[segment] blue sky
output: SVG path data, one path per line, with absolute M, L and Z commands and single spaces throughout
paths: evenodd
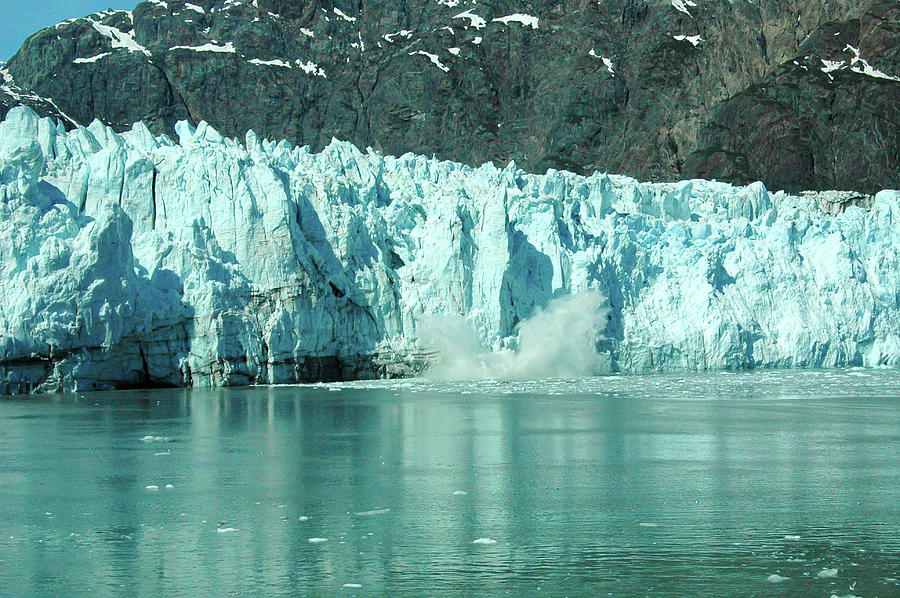
M 0 57 L 0 61 L 6 61 L 16 52 L 27 37 L 41 29 L 67 19 L 84 16 L 93 12 L 110 8 L 131 10 L 140 0 L 128 0 L 124 1 L 106 0 L 0 0 Z

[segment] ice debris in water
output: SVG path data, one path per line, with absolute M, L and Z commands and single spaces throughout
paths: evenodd
M 366 517 L 375 516 L 386 514 L 390 512 L 390 508 L 378 508 L 380 509 L 375 509 L 367 511 L 360 512 L 356 512 L 355 515 L 362 517 Z
M 18 291 L 4 297 L 0 364 L 56 359 L 57 368 L 0 367 L 0 393 L 58 389 L 72 391 L 146 382 L 200 386 L 295 382 L 321 366 L 318 357 L 341 355 L 350 363 L 384 363 L 406 374 L 432 355 L 421 342 L 419 324 L 431 317 L 463 318 L 473 330 L 484 361 L 510 376 L 581 375 L 599 370 L 644 371 L 899 364 L 900 354 L 900 192 L 884 191 L 858 200 L 839 191 L 794 195 L 767 190 L 760 182 L 742 188 L 714 181 L 642 183 L 627 177 L 597 173 L 587 177 L 551 169 L 541 176 L 491 164 L 475 168 L 409 154 L 393 158 L 334 140 L 320 153 L 247 134 L 243 143 L 227 138 L 206 124 L 177 123 L 175 138 L 153 135 L 142 122 L 120 134 L 98 121 L 69 131 L 23 107 L 13 107 L 0 125 L 0 285 Z M 563 353 L 572 339 L 579 348 L 598 340 L 599 353 L 574 351 L 575 363 L 546 354 L 542 325 L 525 325 L 564 311 L 589 314 L 589 320 L 550 338 Z M 366 347 L 363 355 L 347 354 L 347 347 Z M 561 307 L 554 299 L 579 296 Z
M 785 577 L 777 574 L 772 574 L 767 577 L 767 581 L 774 584 L 781 583 L 786 581 L 790 579 L 789 577 Z
M 480 545 L 493 545 L 497 544 L 497 541 L 492 539 L 488 537 L 483 537 L 477 539 L 473 541 L 473 544 Z
M 833 578 L 837 577 L 838 573 L 838 569 L 834 568 L 825 568 L 820 571 L 817 575 L 818 578 L 826 579 Z

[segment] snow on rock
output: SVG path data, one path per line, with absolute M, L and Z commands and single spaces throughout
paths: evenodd
M 695 7 L 698 5 L 691 0 L 671 0 L 671 5 L 677 10 L 693 18 L 690 12 L 688 7 Z
M 431 63 L 438 67 L 441 71 L 445 72 L 449 72 L 451 69 L 442 63 L 437 55 L 429 53 L 425 51 L 420 50 L 418 51 L 409 52 L 409 56 L 421 55 L 427 57 Z
M 614 70 L 612 61 L 608 58 L 601 55 L 599 55 L 593 48 L 589 51 L 589 55 L 594 58 L 601 60 L 609 73 L 615 75 L 615 70 Z
M 91 18 L 88 19 L 94 29 L 109 40 L 112 48 L 115 49 L 121 48 L 126 49 L 130 52 L 141 53 L 149 57 L 151 55 L 150 51 L 140 44 L 134 38 L 133 33 L 130 32 L 126 33 L 115 27 L 109 26 Z
M 455 19 L 469 19 L 469 23 L 466 28 L 473 27 L 477 30 L 485 27 L 487 22 L 484 18 L 474 13 L 470 10 L 467 10 L 452 17 Z
M 836 71 L 846 70 L 866 76 L 889 81 L 900 81 L 900 77 L 891 76 L 871 66 L 866 60 L 862 58 L 859 49 L 850 45 L 846 45 L 843 51 L 852 53 L 849 59 L 833 61 L 834 60 L 821 59 L 822 64 L 821 71 L 833 78 L 832 74 Z
M 510 15 L 493 19 L 492 22 L 499 22 L 503 24 L 518 23 L 525 26 L 529 26 L 533 29 L 539 29 L 539 18 L 526 14 L 516 13 Z
M 279 59 L 264 60 L 260 59 L 251 59 L 247 61 L 250 63 L 263 66 L 274 66 L 291 69 L 292 68 L 291 64 L 283 60 Z
M 73 60 L 74 63 L 79 64 L 94 63 L 111 54 L 111 52 L 104 52 L 88 58 L 77 58 Z
M 677 41 L 686 41 L 695 47 L 699 45 L 703 41 L 704 41 L 700 35 L 689 36 L 685 35 L 674 35 L 673 38 Z
M 335 140 L 320 153 L 247 135 L 244 144 L 224 137 L 205 123 L 176 125 L 177 141 L 152 135 L 142 122 L 120 135 L 98 122 L 69 131 L 23 107 L 15 107 L 0 127 L 0 393 L 83 390 L 142 384 L 209 386 L 303 381 L 412 373 L 425 358 L 417 336 L 417 320 L 426 314 L 463 315 L 477 328 L 485 347 L 510 348 L 519 324 L 556 296 L 597 290 L 608 298 L 608 318 L 597 347 L 610 371 L 641 371 L 900 364 L 900 193 L 888 190 L 837 210 L 846 194 L 830 192 L 791 195 L 769 192 L 760 182 L 746 187 L 697 180 L 654 185 L 602 173 L 588 177 L 552 170 L 540 176 L 489 164 L 475 168 L 414 155 L 386 157 Z
M 186 46 L 180 45 L 171 47 L 170 50 L 188 50 L 198 52 L 229 53 L 237 53 L 232 42 L 228 42 L 224 44 L 220 44 L 213 42 L 197 46 Z

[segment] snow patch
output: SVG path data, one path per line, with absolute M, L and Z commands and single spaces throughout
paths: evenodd
M 677 10 L 693 18 L 693 17 L 687 7 L 695 7 L 698 5 L 691 0 L 671 0 L 671 5 Z
M 72 61 L 77 64 L 81 64 L 94 63 L 111 54 L 111 52 L 106 52 L 87 58 L 77 58 Z
M 174 46 L 169 49 L 172 50 L 185 50 L 199 52 L 224 53 L 237 53 L 232 42 L 228 42 L 224 44 L 219 44 L 214 42 L 210 42 L 199 46 Z
M 694 47 L 698 46 L 700 43 L 704 41 L 700 35 L 689 36 L 685 35 L 673 35 L 672 37 L 677 41 L 686 41 L 690 43 Z
M 526 14 L 517 13 L 493 19 L 493 22 L 498 22 L 507 25 L 511 23 L 517 23 L 530 27 L 535 30 L 539 28 L 539 18 Z
M 451 18 L 456 19 L 469 19 L 469 23 L 465 28 L 474 27 L 477 31 L 485 27 L 487 22 L 484 18 L 474 13 L 470 9 L 456 15 Z
M 451 69 L 442 63 L 437 55 L 433 54 L 427 52 L 422 50 L 417 51 L 409 52 L 409 55 L 412 56 L 421 55 L 427 57 L 430 61 L 432 63 L 444 72 L 449 72 Z

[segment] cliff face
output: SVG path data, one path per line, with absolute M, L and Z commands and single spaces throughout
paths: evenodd
M 153 136 L 143 123 L 120 135 L 99 122 L 69 131 L 21 106 L 10 111 L 0 131 L 0 393 L 157 385 L 213 385 L 286 382 L 408 373 L 423 364 L 417 319 L 425 314 L 463 315 L 476 325 L 486 346 L 513 347 L 518 324 L 557 296 L 597 291 L 609 299 L 598 349 L 608 370 L 637 372 L 686 369 L 899 364 L 900 352 L 900 193 L 886 190 L 861 202 L 853 193 L 770 194 L 761 183 L 745 187 L 701 181 L 645 185 L 627 177 L 550 172 L 540 177 L 515 168 L 470 167 L 409 154 L 397 158 L 362 152 L 346 142 L 332 142 L 320 153 L 247 135 L 244 144 L 224 137 L 205 123 L 175 125 L 178 141 Z
M 176 120 L 207 121 L 224 134 L 242 136 L 247 130 L 320 150 L 334 137 L 391 154 L 413 152 L 475 165 L 491 160 L 503 165 L 513 158 L 525 170 L 567 169 L 577 173 L 620 172 L 648 181 L 707 177 L 744 184 L 761 179 L 770 189 L 844 189 L 871 192 L 900 185 L 900 5 L 893 0 L 669 0 L 596 0 L 464 2 L 460 0 L 291 0 L 141 2 L 133 12 L 100 13 L 34 34 L 8 64 L 0 97 L 0 112 L 22 102 L 45 114 L 60 112 L 85 125 L 96 117 L 121 132 L 142 119 L 154 133 L 171 133 Z

